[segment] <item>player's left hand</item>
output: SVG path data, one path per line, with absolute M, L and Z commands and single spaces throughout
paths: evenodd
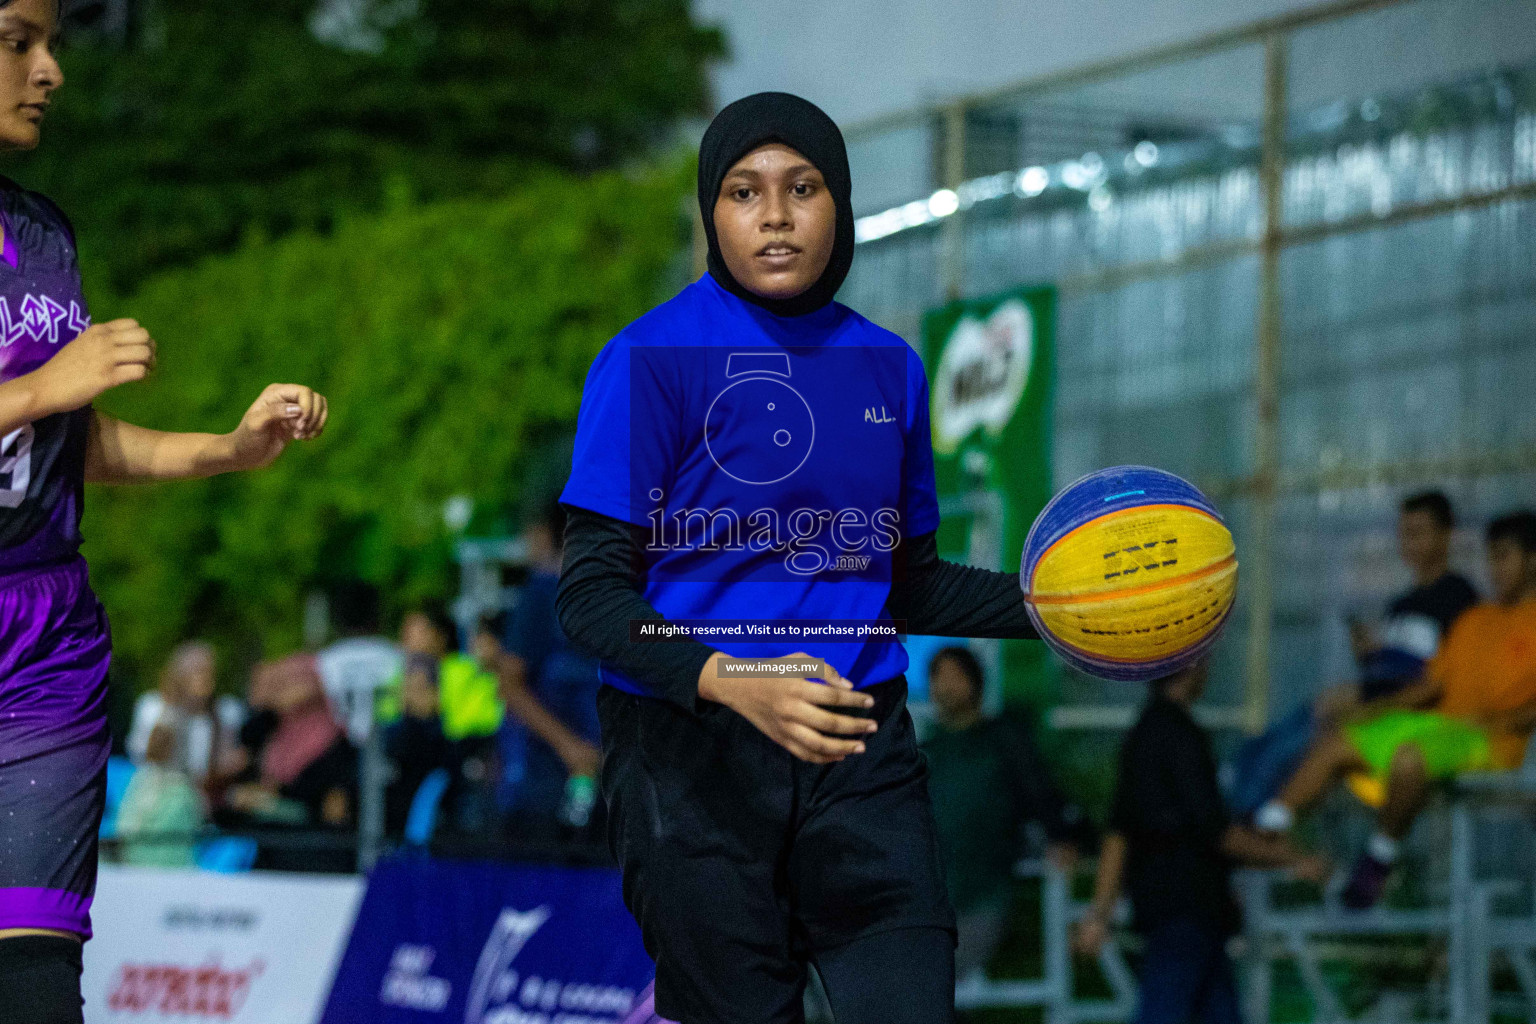
M 270 465 L 292 441 L 308 440 L 321 436 L 328 418 L 327 399 L 308 387 L 292 384 L 272 384 L 265 389 L 245 414 L 236 430 L 230 436 L 234 446 L 236 462 L 244 469 L 258 469 Z

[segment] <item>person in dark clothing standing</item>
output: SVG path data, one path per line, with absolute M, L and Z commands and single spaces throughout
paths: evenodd
M 1026 723 L 1008 715 L 994 717 L 983 714 L 984 675 L 977 657 L 965 647 L 951 646 L 934 653 L 928 668 L 930 697 L 937 714 L 937 731 L 921 746 L 929 766 L 931 791 L 950 896 L 957 913 L 956 976 L 960 980 L 985 969 L 999 943 L 1012 906 L 1013 867 L 1027 844 L 1026 830 L 1033 826 L 1043 832 L 1047 857 L 1064 869 L 1073 865 L 1088 834 L 1082 815 L 1062 797 Z
M 824 112 L 797 96 L 765 92 L 728 105 L 706 131 L 699 158 L 699 203 L 709 247 L 709 273 L 620 333 L 594 361 L 583 390 L 571 477 L 560 499 L 570 512 L 557 610 L 571 643 L 601 661 L 602 789 L 625 898 L 657 967 L 655 1011 L 682 1024 L 799 1024 L 809 964 L 814 963 L 839 1024 L 945 1024 L 953 1019 L 954 914 L 946 895 L 924 764 L 906 705 L 906 656 L 893 627 L 931 635 L 1033 638 L 1017 577 L 939 561 L 928 391 L 921 361 L 905 341 L 833 301 L 854 253 L 850 174 L 842 135 Z M 667 636 L 684 619 L 737 632 Z M 794 633 L 833 622 L 857 624 L 848 636 Z
M 401 715 L 384 727 L 383 738 L 384 753 L 394 767 L 394 776 L 386 792 L 386 829 L 397 836 L 404 829 L 415 794 L 427 776 L 437 769 L 453 770 L 455 763 L 453 746 L 444 734 L 440 717 L 438 658 L 427 654 L 413 653 L 406 656 L 401 689 Z
M 1290 869 L 1297 877 L 1322 882 L 1331 870 L 1325 858 L 1305 855 L 1287 841 L 1231 822 L 1221 794 L 1209 740 L 1189 710 L 1205 689 L 1209 663 L 1203 661 L 1152 684 L 1154 693 L 1122 745 L 1109 834 L 1102 849 L 1093 904 L 1076 929 L 1075 946 L 1081 954 L 1095 954 L 1108 936 L 1113 912 L 1123 885 L 1131 900 L 1134 926 L 1145 938 L 1136 1024 L 1235 1024 L 1240 1018 L 1233 967 L 1225 945 L 1241 927 L 1241 914 L 1230 881 L 1234 864 Z
M 597 718 L 598 667 L 596 661 L 574 649 L 560 626 L 556 606 L 565 515 L 559 503 L 551 501 L 525 532 L 531 568 L 514 607 L 503 623 L 500 656 L 492 650 L 485 663 L 498 666 L 502 696 L 509 713 L 496 737 L 504 768 L 498 800 L 509 831 L 527 838 L 552 839 L 565 828 L 582 832 L 588 825 L 572 812 L 580 810 L 580 794 L 591 794 L 600 761 L 600 727 Z

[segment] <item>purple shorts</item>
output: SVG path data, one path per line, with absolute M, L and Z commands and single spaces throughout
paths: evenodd
M 44 928 L 91 936 L 89 912 L 97 875 L 97 836 L 105 800 L 105 766 L 111 747 L 105 712 L 110 639 L 106 615 L 90 588 L 83 559 L 65 565 L 0 575 L 0 928 Z

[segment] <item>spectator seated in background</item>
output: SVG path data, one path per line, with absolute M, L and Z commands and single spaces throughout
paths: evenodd
M 532 567 L 503 629 L 482 629 L 477 648 L 481 663 L 493 669 L 500 679 L 500 695 L 509 713 L 498 736 L 503 772 L 497 800 L 509 834 L 533 841 L 549 841 L 563 832 L 599 833 L 601 810 L 594 784 L 600 761 L 600 729 L 595 708 L 599 683 L 597 663 L 571 647 L 559 623 L 556 602 L 561 565 L 564 512 L 557 502 L 550 502 L 525 532 Z
M 457 827 L 472 832 L 489 826 L 497 772 L 495 738 L 505 716 L 496 678 L 472 657 L 458 651 L 458 628 L 442 602 L 425 602 L 407 613 L 401 624 L 400 645 L 407 658 L 423 656 L 436 662 L 438 714 L 443 735 L 451 746 L 451 767 L 455 778 L 448 798 Z M 399 678 L 380 695 L 378 716 L 387 726 L 402 716 L 403 678 Z
M 984 972 L 1002 937 L 1011 910 L 1013 868 L 1025 846 L 1025 827 L 1037 825 L 1049 840 L 1047 855 L 1064 868 L 1075 861 L 1085 830 L 1081 815 L 1063 800 L 1025 722 L 983 716 L 984 677 L 978 659 L 966 647 L 954 646 L 937 651 L 928 666 L 929 695 L 937 715 L 937 732 L 921 746 L 929 765 L 929 784 L 951 899 L 958 914 L 957 979 Z
M 346 827 L 352 823 L 356 798 L 357 752 L 335 719 L 311 655 L 294 655 L 258 666 L 253 673 L 249 697 L 251 713 L 240 735 L 246 752 L 244 769 L 226 792 L 226 805 L 235 823 L 289 824 Z
M 122 839 L 121 860 L 128 864 L 167 867 L 181 867 L 193 865 L 197 833 L 207 820 L 204 798 L 184 768 L 187 758 L 180 748 L 184 743 L 187 723 L 173 724 L 168 717 L 153 725 L 145 741 L 140 764 L 130 780 L 118 812 L 118 836 Z
M 1379 899 L 1397 857 L 1399 844 L 1428 797 L 1432 784 L 1472 771 L 1518 768 L 1536 721 L 1536 513 L 1522 511 L 1500 518 L 1487 527 L 1487 553 L 1495 600 L 1476 605 L 1456 620 L 1439 651 L 1413 685 L 1363 706 L 1358 713 L 1320 739 L 1277 799 L 1263 806 L 1253 820 L 1262 828 L 1278 832 L 1289 829 L 1296 813 L 1311 805 L 1342 778 L 1363 773 L 1381 785 L 1384 795 L 1378 818 L 1378 829 L 1355 867 L 1342 898 L 1348 907 L 1367 908 Z
M 401 673 L 402 657 L 397 645 L 380 634 L 379 596 L 376 587 L 354 579 L 336 586 L 329 595 L 329 612 L 339 638 L 316 654 L 317 666 L 327 695 L 353 743 L 361 747 L 366 741 L 373 724 L 375 700 L 380 690 Z
M 1450 545 L 1455 524 L 1453 506 L 1443 493 L 1431 491 L 1412 495 L 1401 504 L 1397 530 L 1400 557 L 1412 574 L 1414 586 L 1388 603 L 1384 620 L 1375 630 L 1359 619 L 1350 620 L 1351 643 L 1359 669 L 1358 681 L 1333 687 L 1316 700 L 1301 706 L 1243 746 L 1235 759 L 1236 777 L 1231 803 L 1235 813 L 1246 818 L 1275 796 L 1297 768 L 1320 731 L 1339 718 L 1354 714 L 1362 704 L 1390 696 L 1417 681 L 1457 617 L 1475 604 L 1479 596 L 1468 581 L 1449 567 Z
M 450 741 L 492 737 L 500 726 L 504 712 L 498 693 L 498 682 L 474 658 L 459 651 L 457 625 L 442 602 L 430 601 L 419 605 L 406 614 L 401 623 L 400 647 L 407 659 L 412 655 L 421 655 L 436 661 L 441 720 L 444 733 Z M 381 693 L 378 717 L 385 722 L 394 721 L 401 714 L 402 675 Z
M 438 678 L 438 658 L 416 652 L 406 658 L 400 697 L 401 715 L 384 728 L 384 753 L 394 766 L 394 775 L 386 794 L 386 829 L 397 835 L 403 828 L 414 797 L 423 780 L 437 768 L 453 769 L 453 753 L 451 745 L 444 733 L 439 714 Z
M 1216 766 L 1208 738 L 1190 712 L 1206 687 L 1208 663 L 1204 660 L 1151 684 L 1153 693 L 1121 747 L 1108 835 L 1102 847 L 1092 906 L 1077 928 L 1073 943 L 1080 954 L 1096 955 L 1108 936 L 1123 882 L 1130 895 L 1134 927 L 1145 939 L 1135 1024 L 1237 1024 L 1241 1021 L 1228 939 L 1240 929 L 1240 910 L 1230 880 L 1234 865 L 1289 868 L 1299 877 L 1321 882 L 1330 873 L 1325 859 L 1304 856 L 1280 836 L 1262 833 L 1232 822 L 1218 787 Z
M 167 724 L 175 737 L 173 767 L 184 773 L 195 784 L 217 790 L 222 768 L 238 748 L 238 735 L 245 713 L 241 700 L 228 696 L 215 697 L 217 658 L 211 644 L 191 640 L 175 648 L 161 674 L 158 689 L 141 695 L 136 703 L 132 723 L 125 745 L 128 755 L 138 766 L 146 763 L 150 738 L 156 725 Z

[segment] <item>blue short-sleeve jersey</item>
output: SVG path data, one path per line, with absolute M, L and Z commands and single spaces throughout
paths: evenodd
M 708 274 L 634 323 L 604 347 L 589 371 L 580 408 L 572 474 L 560 501 L 641 526 L 646 534 L 644 597 L 668 620 L 888 622 L 893 552 L 901 539 L 934 531 L 938 526 L 926 380 L 920 358 L 902 339 L 836 303 L 799 318 L 776 317 L 722 289 Z M 840 640 L 708 640 L 730 655 L 771 657 L 801 651 L 827 660 L 858 687 L 891 679 L 906 669 L 906 653 L 895 639 Z M 604 665 L 604 682 L 646 696 L 647 686 Z

